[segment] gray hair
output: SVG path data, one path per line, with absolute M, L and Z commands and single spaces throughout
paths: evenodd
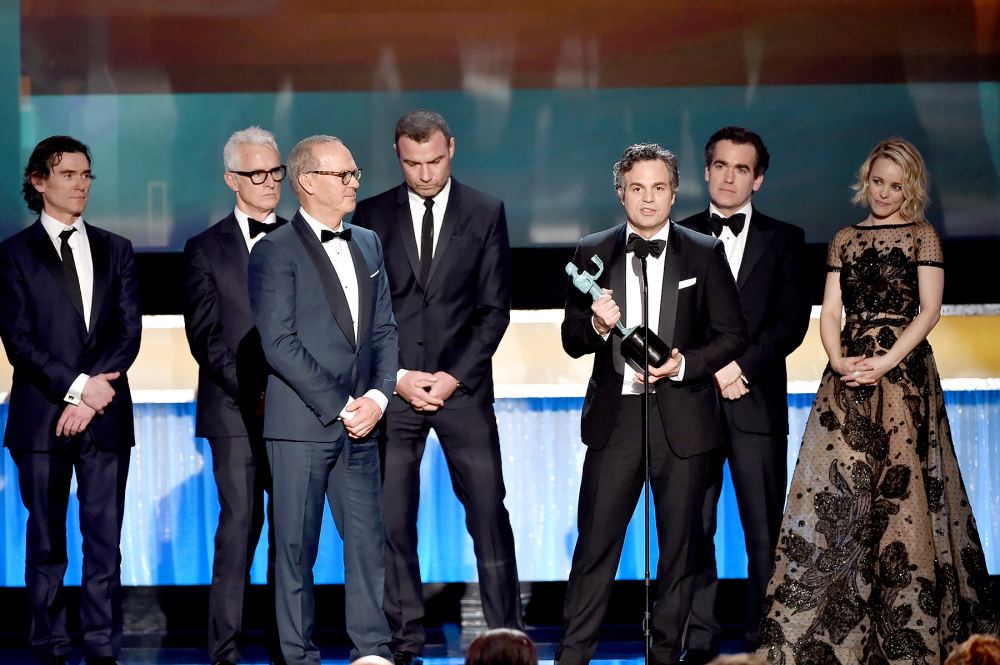
M 245 145 L 258 145 L 270 147 L 281 156 L 273 133 L 255 125 L 235 132 L 227 140 L 223 150 L 224 166 L 226 171 L 233 171 L 240 170 L 240 148 Z
M 300 194 L 298 179 L 300 175 L 316 168 L 317 164 L 312 151 L 313 146 L 335 143 L 343 145 L 343 141 L 336 137 L 328 135 L 314 135 L 301 140 L 294 146 L 289 155 L 287 164 L 289 178 L 293 191 L 296 195 Z
M 669 172 L 671 191 L 676 193 L 679 185 L 678 161 L 675 155 L 670 151 L 654 143 L 641 143 L 631 145 L 625 149 L 620 159 L 614 164 L 612 172 L 615 190 L 621 190 L 624 185 L 623 180 L 624 174 L 630 171 L 637 162 L 659 160 L 665 163 Z

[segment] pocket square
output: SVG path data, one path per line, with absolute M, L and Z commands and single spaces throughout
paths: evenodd
M 376 270 L 375 272 L 370 275 L 370 278 L 374 278 L 375 277 L 379 274 L 380 270 Z
M 678 290 L 684 289 L 693 285 L 696 283 L 696 278 L 688 278 L 690 279 L 681 280 L 678 285 Z

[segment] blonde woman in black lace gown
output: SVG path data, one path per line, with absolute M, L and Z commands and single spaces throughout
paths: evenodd
M 990 583 L 979 536 L 956 459 L 936 365 L 926 337 L 940 318 L 944 276 L 940 238 L 923 216 L 927 201 L 927 178 L 922 157 L 910 143 L 897 139 L 878 144 L 860 168 L 854 201 L 869 208 L 866 220 L 838 231 L 828 248 L 828 271 L 821 316 L 821 336 L 829 361 L 809 417 L 787 501 L 773 575 L 766 594 L 760 654 L 776 664 L 941 663 L 950 649 L 975 632 L 997 633 L 999 609 L 990 596 Z

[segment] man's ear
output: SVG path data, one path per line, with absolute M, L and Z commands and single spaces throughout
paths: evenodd
M 239 189 L 237 177 L 232 173 L 227 170 L 224 174 L 224 179 L 228 187 L 234 192 L 238 193 Z

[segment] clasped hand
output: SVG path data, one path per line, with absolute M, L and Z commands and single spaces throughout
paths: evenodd
M 856 388 L 877 383 L 881 377 L 893 367 L 884 356 L 854 356 L 841 358 L 830 363 L 833 370 L 841 376 L 840 380 L 849 387 Z
M 445 401 L 450 398 L 458 387 L 459 383 L 457 379 L 448 373 L 443 371 L 432 373 L 415 370 L 408 370 L 397 382 L 395 390 L 402 397 L 417 411 L 434 413 L 443 406 Z

